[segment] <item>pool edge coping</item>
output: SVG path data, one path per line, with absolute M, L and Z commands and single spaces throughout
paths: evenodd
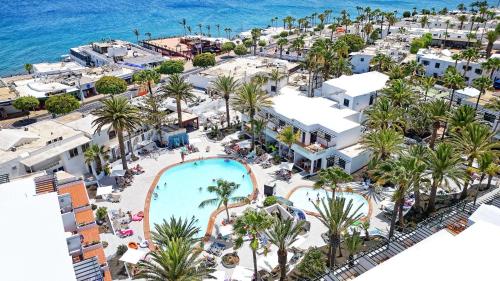
M 363 197 L 368 203 L 368 212 L 367 216 L 363 216 L 360 220 L 361 221 L 366 221 L 367 219 L 370 220 L 372 213 L 372 208 L 373 208 L 371 200 L 366 196 L 363 194 L 356 191 L 348 191 L 351 193 L 355 193 Z M 309 188 L 314 189 L 314 186 L 312 185 L 301 184 L 301 185 L 296 186 L 291 189 L 290 190 L 285 197 L 285 199 L 289 200 L 292 194 L 296 191 L 301 188 Z M 306 210 L 302 210 L 307 214 L 316 217 L 320 217 L 320 214 L 315 212 L 311 212 Z M 339 192 L 346 192 L 341 189 L 340 188 Z
M 215 156 L 208 157 L 204 157 L 199 159 L 194 159 L 186 160 L 182 162 L 175 163 L 167 166 L 158 171 L 154 179 L 149 188 L 148 192 L 146 196 L 144 207 L 144 218 L 143 229 L 145 240 L 149 241 L 150 245 L 150 249 L 154 249 L 154 244 L 151 238 L 150 225 L 149 218 L 149 214 L 151 199 L 153 192 L 156 187 L 161 176 L 165 172 L 169 169 L 179 165 L 191 162 L 214 159 L 225 159 L 232 160 L 238 162 L 244 166 L 250 173 L 250 177 L 252 182 L 253 188 L 252 193 L 248 196 L 248 200 L 252 201 L 256 199 L 258 194 L 258 187 L 257 182 L 255 175 L 252 171 L 250 166 L 244 161 L 237 159 L 233 157 Z M 202 238 L 206 241 L 211 237 L 215 222 L 216 217 L 222 212 L 226 210 L 222 206 L 211 212 L 205 234 Z M 241 202 L 228 205 L 228 209 L 239 207 L 243 206 L 248 204 L 248 202 Z

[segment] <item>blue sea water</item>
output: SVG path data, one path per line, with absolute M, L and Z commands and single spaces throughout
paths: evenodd
M 105 38 L 115 38 L 127 40 L 136 40 L 131 30 L 138 28 L 142 34 L 149 32 L 154 36 L 182 34 L 182 27 L 178 22 L 184 17 L 195 32 L 197 24 L 211 25 L 212 34 L 216 35 L 216 23 L 221 25 L 221 36 L 225 27 L 231 28 L 233 33 L 257 26 L 265 27 L 270 24 L 271 18 L 289 15 L 298 18 L 331 8 L 336 15 L 343 9 L 350 11 L 352 16 L 356 14 L 355 6 L 369 6 L 375 9 L 404 11 L 417 7 L 418 9 L 434 7 L 438 9 L 446 6 L 452 10 L 459 3 L 471 3 L 473 0 L 448 0 L 444 1 L 432 0 L 370 0 L 358 1 L 346 0 L 342 1 L 320 0 L 153 0 L 4 0 L 0 0 L 0 76 L 21 72 L 24 64 L 59 60 L 61 55 L 68 53 L 69 48 Z

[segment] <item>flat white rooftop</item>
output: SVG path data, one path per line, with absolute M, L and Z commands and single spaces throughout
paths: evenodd
M 85 67 L 75 62 L 58 62 L 54 63 L 43 63 L 33 64 L 33 69 L 35 74 L 53 74 L 69 72 L 76 71 L 80 71 L 85 69 Z
M 210 68 L 199 73 L 199 75 L 204 76 L 215 77 L 219 75 L 231 75 L 236 78 L 244 80 L 244 78 L 253 76 L 259 73 L 267 73 L 279 66 L 283 71 L 287 71 L 296 66 L 298 64 L 289 62 L 285 60 L 275 59 L 263 57 L 256 56 L 247 57 L 237 58 Z
M 2 253 L 0 257 L 0 264 L 2 264 L 2 280 L 38 280 L 67 281 L 76 280 L 71 258 L 69 254 L 58 199 L 57 193 L 50 193 L 37 196 L 15 197 L 0 204 L 0 212 L 4 215 L 1 221 L 0 241 L 2 241 Z M 25 189 L 26 181 L 16 181 L 5 187 L 0 186 L 1 197 L 20 192 L 16 189 Z
M 323 83 L 343 90 L 347 96 L 355 97 L 367 94 L 383 89 L 385 85 L 389 78 L 388 76 L 384 74 L 377 71 L 366 72 L 366 73 L 350 75 L 343 75 L 338 78 L 328 80 Z
M 280 90 L 281 94 L 272 98 L 273 104 L 272 111 L 289 119 L 294 120 L 308 127 L 321 126 L 335 133 L 340 133 L 360 126 L 361 125 L 345 118 L 358 114 L 357 112 L 347 108 L 341 109 L 336 107 L 337 103 L 329 99 L 318 97 L 307 97 L 303 95 L 297 90 L 291 87 L 285 87 Z

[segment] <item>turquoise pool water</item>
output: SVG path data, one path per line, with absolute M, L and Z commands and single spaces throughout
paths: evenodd
M 317 202 L 318 196 L 320 200 L 321 199 L 326 197 L 326 194 L 324 190 L 316 190 L 307 187 L 303 187 L 298 189 L 293 192 L 289 199 L 289 200 L 293 202 L 295 207 L 311 212 L 317 212 L 317 211 L 313 204 Z M 352 199 L 353 200 L 354 210 L 361 205 L 359 212 L 364 215 L 362 216 L 367 216 L 369 212 L 369 204 L 367 200 L 361 195 L 356 193 L 344 192 L 336 192 L 336 196 L 347 198 L 346 199 L 347 202 Z M 330 197 L 332 192 L 329 192 Z
M 194 217 L 198 219 L 198 227 L 200 227 L 200 236 L 204 236 L 210 216 L 217 206 L 206 206 L 204 209 L 197 206 L 204 200 L 216 197 L 207 191 L 207 187 L 216 183 L 212 180 L 221 178 L 228 181 L 234 182 L 240 185 L 239 189 L 235 192 L 234 196 L 246 196 L 252 193 L 253 189 L 253 185 L 250 177 L 244 165 L 234 160 L 216 159 L 201 160 L 203 161 L 190 162 L 178 165 L 168 169 L 161 175 L 155 191 L 158 195 L 156 199 L 153 193 L 151 201 L 149 216 L 151 230 L 154 230 L 154 223 L 161 223 L 164 219 L 168 219 L 172 216 L 177 217 L 189 218 Z

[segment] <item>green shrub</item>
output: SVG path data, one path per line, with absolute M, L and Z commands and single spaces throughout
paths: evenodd
M 105 207 L 99 207 L 96 211 L 96 219 L 101 221 L 105 220 L 105 219 L 107 215 L 107 208 Z
M 355 52 L 359 51 L 364 48 L 365 42 L 364 44 L 364 39 L 359 36 L 360 35 L 352 34 L 346 34 L 342 36 L 337 40 L 341 40 L 345 42 L 349 47 L 349 52 Z
M 266 197 L 263 203 L 263 204 L 265 207 L 273 205 L 277 203 L 277 200 L 275 196 L 269 196 L 267 197 Z
M 318 276 L 324 273 L 326 269 L 326 263 L 324 255 L 318 248 L 312 248 L 307 251 L 302 260 L 297 267 L 297 269 L 303 277 L 309 278 L 313 278 Z
M 279 37 L 286 37 L 290 34 L 289 33 L 288 31 L 282 31 L 281 33 L 280 31 Z
M 95 88 L 98 93 L 102 94 L 106 94 L 113 95 L 122 93 L 126 91 L 127 89 L 127 84 L 123 79 L 113 76 L 102 76 L 95 84 Z
M 215 59 L 215 55 L 211 53 L 204 53 L 196 55 L 193 59 L 193 66 L 205 68 L 207 68 L 215 65 L 216 61 Z
M 128 249 L 127 245 L 122 244 L 117 247 L 116 255 L 119 257 L 121 257 Z
M 13 107 L 24 112 L 24 111 L 28 111 L 33 110 L 40 104 L 38 99 L 32 96 L 25 96 L 17 98 L 13 103 L 12 102 Z
M 78 100 L 73 96 L 69 94 L 61 94 L 63 95 L 58 95 L 52 96 L 47 99 L 45 103 L 45 107 L 50 113 L 58 115 L 59 114 L 66 114 L 71 112 L 79 108 L 80 104 Z
M 411 12 L 409 11 L 404 11 L 403 14 L 403 18 L 407 18 L 411 17 Z
M 234 53 L 239 56 L 246 55 L 247 53 L 247 47 L 243 46 L 245 45 L 239 44 L 241 45 L 237 45 L 234 49 Z
M 182 73 L 184 70 L 184 61 L 180 60 L 166 60 L 168 61 L 164 61 L 158 68 L 158 72 L 163 74 L 167 74 Z
M 263 47 L 267 45 L 267 42 L 264 40 L 259 40 L 258 45 L 261 47 Z
M 232 51 L 237 46 L 232 42 L 226 42 L 222 44 L 221 48 L 221 52 L 224 53 L 228 53 Z

